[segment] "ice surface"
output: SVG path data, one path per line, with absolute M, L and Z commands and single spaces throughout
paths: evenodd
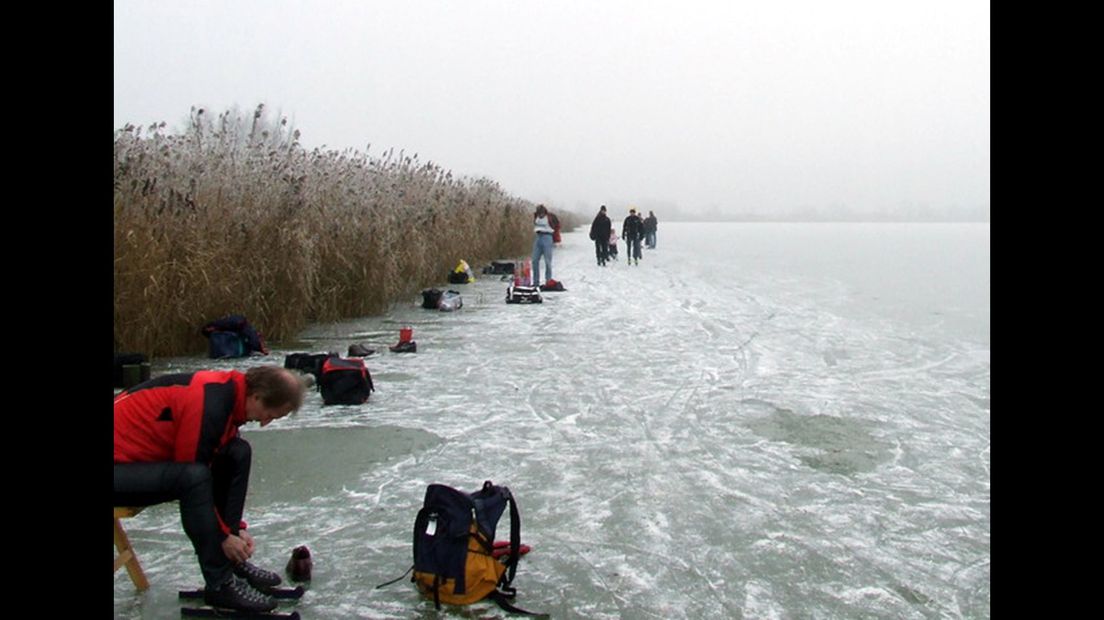
M 423 310 L 413 298 L 383 316 L 313 326 L 268 358 L 226 363 L 194 358 L 159 360 L 154 373 L 281 362 L 288 352 L 338 350 L 359 341 L 379 351 L 366 360 L 378 390 L 364 406 L 323 408 L 316 392 L 297 415 L 246 433 L 257 453 L 246 517 L 259 544 L 255 561 L 281 570 L 294 546 L 308 544 L 315 558 L 314 582 L 298 608 L 307 618 L 408 618 L 434 615 L 408 582 L 372 589 L 410 567 L 412 524 L 427 484 L 438 482 L 474 492 L 485 479 L 512 487 L 521 510 L 523 540 L 534 547 L 517 570 L 518 606 L 564 618 L 908 618 L 989 616 L 990 506 L 989 225 L 660 224 L 656 251 L 646 251 L 639 267 L 617 262 L 599 269 L 585 231 L 567 234 L 555 254 L 555 273 L 568 292 L 546 294 L 543 305 L 505 305 L 506 282 L 484 275 L 474 284 L 449 286 L 464 295 L 464 308 L 452 314 Z M 154 587 L 140 596 L 120 572 L 114 581 L 117 618 L 162 618 L 176 613 L 176 589 L 199 584 L 200 575 L 174 505 L 159 505 L 127 523 Z M 389 354 L 402 325 L 413 326 L 417 354 Z M 445 612 L 455 617 L 507 617 L 495 606 Z M 504 516 L 498 538 L 509 535 Z

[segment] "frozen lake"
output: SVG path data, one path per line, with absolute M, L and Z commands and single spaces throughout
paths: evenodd
M 463 293 L 465 307 L 454 314 L 423 310 L 413 298 L 384 316 L 313 326 L 295 343 L 274 343 L 272 356 L 226 364 L 195 357 L 158 360 L 153 373 L 282 362 L 288 352 L 338 350 L 358 341 L 378 350 L 366 360 L 378 390 L 362 407 L 324 407 L 314 391 L 300 413 L 261 429 L 245 427 L 256 457 L 246 518 L 258 542 L 257 564 L 282 570 L 294 546 L 307 544 L 316 558 L 314 581 L 297 608 L 305 618 L 406 618 L 439 617 L 407 581 L 374 590 L 410 567 L 412 525 L 427 484 L 438 482 L 474 492 L 485 479 L 512 488 L 522 513 L 522 540 L 533 547 L 517 571 L 518 606 L 562 618 L 985 618 L 990 616 L 990 226 L 983 224 L 683 224 L 660 222 L 657 247 L 631 268 L 623 260 L 599 269 L 585 230 L 567 234 L 555 254 L 554 273 L 568 292 L 546 294 L 544 305 L 505 305 L 505 283 L 492 276 L 450 287 Z M 125 523 L 153 586 L 140 596 L 122 571 L 115 576 L 114 609 L 116 618 L 177 617 L 176 589 L 202 584 L 175 505 L 156 506 Z M 418 354 L 390 354 L 401 325 L 413 326 Z M 445 611 L 445 617 L 507 617 L 489 603 Z M 509 536 L 504 516 L 498 538 Z

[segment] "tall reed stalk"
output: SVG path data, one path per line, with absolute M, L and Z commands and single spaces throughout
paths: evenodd
M 144 129 L 128 125 L 114 132 L 114 342 L 116 350 L 139 351 L 155 356 L 194 353 L 206 348 L 198 329 L 209 320 L 231 313 L 243 314 L 271 340 L 289 339 L 311 322 L 374 314 L 436 282 L 463 257 L 474 265 L 493 258 L 527 256 L 531 245 L 533 203 L 507 194 L 496 182 L 485 178 L 457 178 L 438 165 L 392 149 L 376 157 L 354 150 L 306 150 L 299 142 L 300 132 L 289 127 L 285 119 L 269 120 L 262 104 L 250 115 L 232 109 L 213 118 L 205 110 L 192 108 L 187 129 L 181 134 L 166 134 L 163 122 Z

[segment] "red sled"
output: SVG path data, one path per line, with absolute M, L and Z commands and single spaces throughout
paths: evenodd
M 510 541 L 495 541 L 493 547 L 492 556 L 496 559 L 498 559 L 509 554 Z M 520 544 L 519 547 L 519 556 L 525 556 L 531 549 L 530 545 Z

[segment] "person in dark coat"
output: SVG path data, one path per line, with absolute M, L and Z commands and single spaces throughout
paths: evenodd
M 639 265 L 639 260 L 641 257 L 641 250 L 640 243 L 643 236 L 643 230 L 644 226 L 643 221 L 636 212 L 635 208 L 631 208 L 629 216 L 624 219 L 622 233 L 622 238 L 626 240 L 628 246 L 626 255 L 627 259 L 627 264 L 634 264 Z
M 648 217 L 644 219 L 644 231 L 646 248 L 655 249 L 656 243 L 657 219 L 653 211 L 650 210 Z
M 602 205 L 591 226 L 589 236 L 595 243 L 597 263 L 600 266 L 605 266 L 609 259 L 609 246 L 608 242 L 610 237 L 611 223 L 606 211 L 606 206 Z

